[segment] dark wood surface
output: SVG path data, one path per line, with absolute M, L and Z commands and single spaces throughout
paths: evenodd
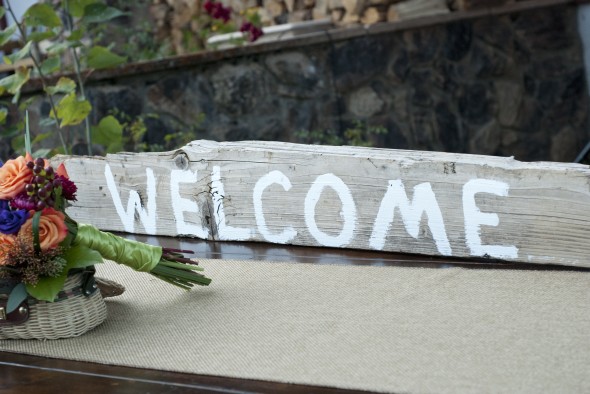
M 197 392 L 226 393 L 353 393 L 357 391 L 331 388 L 201 375 L 114 366 L 0 352 L 0 393 L 174 393 Z M 590 271 L 586 269 L 572 267 L 513 264 L 491 261 L 465 260 L 364 251 L 281 246 L 253 243 L 227 243 L 160 237 L 128 236 L 141 241 L 162 246 L 194 250 L 195 254 L 191 257 L 212 259 L 281 261 L 295 263 L 397 266 L 417 266 L 435 269 L 457 266 L 482 269 L 571 270 Z

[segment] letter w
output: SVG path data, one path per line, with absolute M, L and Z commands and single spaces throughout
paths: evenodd
M 134 221 L 135 212 L 137 209 L 141 221 L 145 229 L 146 233 L 151 235 L 156 234 L 156 184 L 154 174 L 152 168 L 146 168 L 147 186 L 147 210 L 141 204 L 141 199 L 138 192 L 134 190 L 130 190 L 127 206 L 127 210 L 124 210 L 122 202 L 115 183 L 114 177 L 108 164 L 105 165 L 105 176 L 108 188 L 110 192 L 117 212 L 120 218 L 126 232 L 133 233 L 135 220 Z

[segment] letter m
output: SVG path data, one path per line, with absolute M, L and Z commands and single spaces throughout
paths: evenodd
M 426 214 L 428 218 L 428 225 L 434 239 L 438 251 L 443 255 L 451 255 L 452 251 L 447 237 L 442 215 L 434 193 L 429 182 L 422 183 L 415 186 L 412 201 L 408 199 L 403 183 L 399 180 L 390 180 L 388 186 L 386 193 L 381 203 L 374 225 L 372 234 L 369 242 L 371 247 L 378 250 L 382 250 L 385 244 L 385 238 L 393 222 L 396 208 L 398 208 L 407 233 L 416 239 L 419 234 L 420 224 L 423 214 Z

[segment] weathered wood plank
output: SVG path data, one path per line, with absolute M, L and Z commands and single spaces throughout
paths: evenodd
M 226 142 L 196 141 L 179 150 L 161 153 L 123 153 L 100 158 L 79 157 L 63 158 L 71 177 L 79 187 L 78 201 L 67 211 L 75 220 L 91 223 L 106 230 L 236 241 L 258 241 L 289 244 L 378 250 L 462 257 L 487 257 L 513 261 L 583 266 L 590 267 L 590 169 L 584 165 L 561 163 L 523 163 L 510 158 L 442 153 L 349 147 L 312 146 L 274 142 Z

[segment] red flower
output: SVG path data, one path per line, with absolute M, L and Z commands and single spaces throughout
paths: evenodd
M 247 33 L 248 35 L 248 41 L 253 42 L 257 40 L 263 35 L 263 33 L 262 29 L 256 26 L 250 22 L 244 22 L 240 29 L 240 32 Z
M 55 182 L 62 186 L 62 196 L 67 200 L 72 201 L 76 201 L 76 197 L 77 187 L 72 181 L 65 177 L 57 175 L 55 181 Z
M 207 0 L 203 6 L 205 10 L 209 15 L 215 19 L 219 19 L 226 23 L 230 20 L 231 14 L 231 7 L 225 7 L 221 4 L 213 1 Z

